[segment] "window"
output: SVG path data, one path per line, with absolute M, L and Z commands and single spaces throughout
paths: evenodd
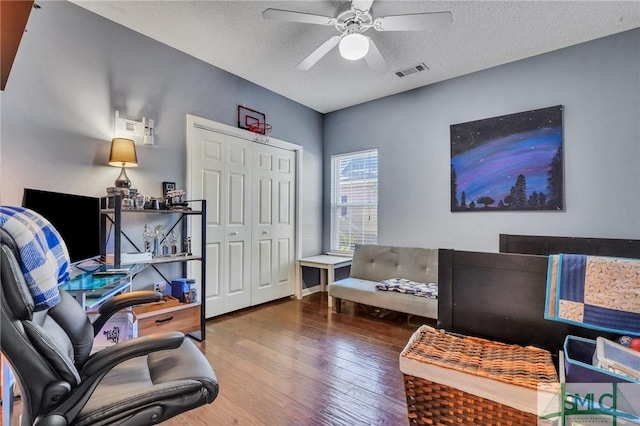
M 331 252 L 352 253 L 356 244 L 376 244 L 378 229 L 377 213 L 378 195 L 378 158 L 377 149 L 359 152 L 331 156 Z

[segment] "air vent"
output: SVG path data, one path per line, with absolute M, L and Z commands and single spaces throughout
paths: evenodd
M 419 64 L 412 66 L 402 70 L 396 71 L 395 74 L 399 77 L 403 77 L 419 72 L 424 71 L 429 69 L 425 63 L 419 63 Z

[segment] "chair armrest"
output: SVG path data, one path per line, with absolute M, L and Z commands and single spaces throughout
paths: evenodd
M 150 290 L 141 290 L 120 294 L 108 300 L 100 306 L 98 311 L 99 315 L 97 319 L 93 322 L 94 336 L 96 336 L 109 319 L 117 312 L 124 308 L 140 304 L 156 302 L 160 301 L 162 298 L 162 293 Z
M 93 354 L 84 364 L 80 373 L 82 382 L 94 376 L 100 376 L 108 371 L 115 366 L 129 359 L 148 354 L 157 351 L 177 348 L 181 345 L 185 337 L 182 332 L 169 332 L 165 333 L 158 333 L 126 341 L 103 349 Z

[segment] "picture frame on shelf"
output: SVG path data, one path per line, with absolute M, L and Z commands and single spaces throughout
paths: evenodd
M 175 182 L 162 182 L 162 193 L 163 199 L 165 199 L 166 200 L 168 192 L 176 190 L 176 186 Z

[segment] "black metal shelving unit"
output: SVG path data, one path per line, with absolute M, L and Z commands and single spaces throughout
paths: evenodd
M 129 242 L 135 250 L 142 251 L 137 245 L 122 229 L 123 216 L 133 214 L 171 215 L 177 217 L 166 234 L 167 235 L 180 225 L 182 236 L 181 241 L 182 248 L 184 252 L 184 238 L 187 234 L 188 228 L 188 218 L 200 216 L 201 240 L 200 255 L 188 255 L 158 256 L 143 263 L 151 267 L 170 285 L 171 281 L 167 279 L 158 267 L 158 265 L 170 263 L 181 263 L 183 277 L 187 275 L 187 263 L 191 261 L 199 261 L 201 266 L 201 276 L 199 289 L 200 309 L 200 330 L 187 334 L 198 341 L 205 341 L 205 310 L 206 252 L 205 248 L 206 236 L 206 200 L 189 200 L 185 202 L 190 206 L 199 205 L 200 210 L 123 209 L 121 195 L 115 195 L 114 197 L 101 197 L 101 218 L 100 222 L 101 254 L 103 260 L 107 258 L 106 248 L 110 233 L 109 228 L 113 229 L 114 247 L 114 253 L 113 268 L 120 268 L 122 264 L 122 243 L 123 239 Z M 113 199 L 113 207 L 109 207 L 109 198 Z

